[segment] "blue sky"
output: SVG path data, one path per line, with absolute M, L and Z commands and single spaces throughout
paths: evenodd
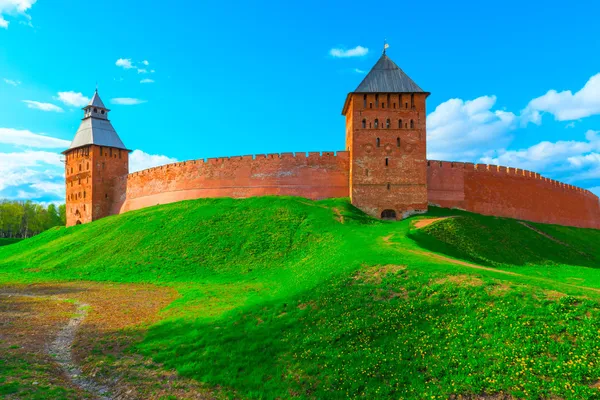
M 0 198 L 60 201 L 64 198 L 62 168 L 58 154 L 72 140 L 82 116 L 81 105 L 92 95 L 97 81 L 100 95 L 112 110 L 110 118 L 125 144 L 133 150 L 132 170 L 173 161 L 220 156 L 297 151 L 340 150 L 344 148 L 344 119 L 340 114 L 346 94 L 355 88 L 380 55 L 384 38 L 391 44 L 387 54 L 424 89 L 432 93 L 428 100 L 428 157 L 436 159 L 493 163 L 524 168 L 600 193 L 600 23 L 600 2 L 579 1 L 569 5 L 552 1 L 459 2 L 385 2 L 381 4 L 349 1 L 255 2 L 154 1 L 0 0 Z

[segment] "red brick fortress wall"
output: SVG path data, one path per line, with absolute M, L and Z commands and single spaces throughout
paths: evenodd
M 254 196 L 275 195 L 301 196 L 312 199 L 319 199 L 349 196 L 349 158 L 347 152 L 313 152 L 309 153 L 289 153 L 204 159 L 171 164 L 145 170 L 130 174 L 126 180 L 115 185 L 115 202 L 112 207 L 114 214 L 155 205 L 191 199 L 213 197 L 225 197 L 242 198 Z
M 536 173 L 522 169 L 482 164 L 463 163 L 428 160 L 428 204 L 451 208 L 458 208 L 481 214 L 513 218 L 537 222 L 600 229 L 600 203 L 598 197 L 586 190 L 543 177 Z

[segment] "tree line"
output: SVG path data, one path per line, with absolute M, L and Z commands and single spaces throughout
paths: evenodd
M 64 204 L 58 206 L 54 204 L 44 205 L 30 201 L 16 201 L 0 200 L 0 238 L 28 238 L 56 226 L 64 226 L 66 223 L 66 208 Z

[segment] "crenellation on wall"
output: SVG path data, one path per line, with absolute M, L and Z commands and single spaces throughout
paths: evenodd
M 336 197 L 347 197 L 349 192 L 349 163 L 348 152 L 308 152 L 285 152 L 280 153 L 212 158 L 173 163 L 133 173 L 128 176 L 126 187 L 126 200 L 118 206 L 118 212 L 123 212 L 148 206 L 201 197 L 243 197 L 267 195 L 291 195 L 317 199 Z
M 598 197 L 587 190 L 542 176 L 538 173 L 517 168 L 483 164 L 475 164 L 472 168 L 466 164 L 464 169 L 443 167 L 451 163 L 429 160 L 428 165 L 428 203 L 450 208 L 458 208 L 482 214 L 522 219 L 536 222 L 549 223 L 600 229 L 600 209 Z

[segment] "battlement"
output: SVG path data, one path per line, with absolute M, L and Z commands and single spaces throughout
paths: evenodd
M 504 176 L 522 178 L 537 182 L 542 182 L 555 187 L 580 193 L 597 198 L 598 196 L 588 190 L 548 178 L 543 176 L 538 173 L 518 168 L 494 165 L 495 164 L 476 164 L 472 163 L 431 160 L 427 160 L 427 166 L 429 170 L 447 170 L 458 169 L 468 171 L 472 171 L 476 173 L 483 173 Z
M 318 162 L 325 161 L 331 162 L 335 158 L 346 162 L 349 158 L 349 152 L 345 151 L 324 151 L 322 152 L 289 152 L 251 155 L 218 157 L 214 158 L 204 158 L 172 163 L 150 168 L 129 174 L 129 176 L 134 177 L 142 175 L 152 174 L 158 171 L 164 171 L 175 168 L 180 168 L 192 165 L 196 166 L 205 164 L 210 165 L 215 165 L 226 164 L 230 162 L 243 161 L 263 161 L 267 162 L 272 161 L 293 160 Z

